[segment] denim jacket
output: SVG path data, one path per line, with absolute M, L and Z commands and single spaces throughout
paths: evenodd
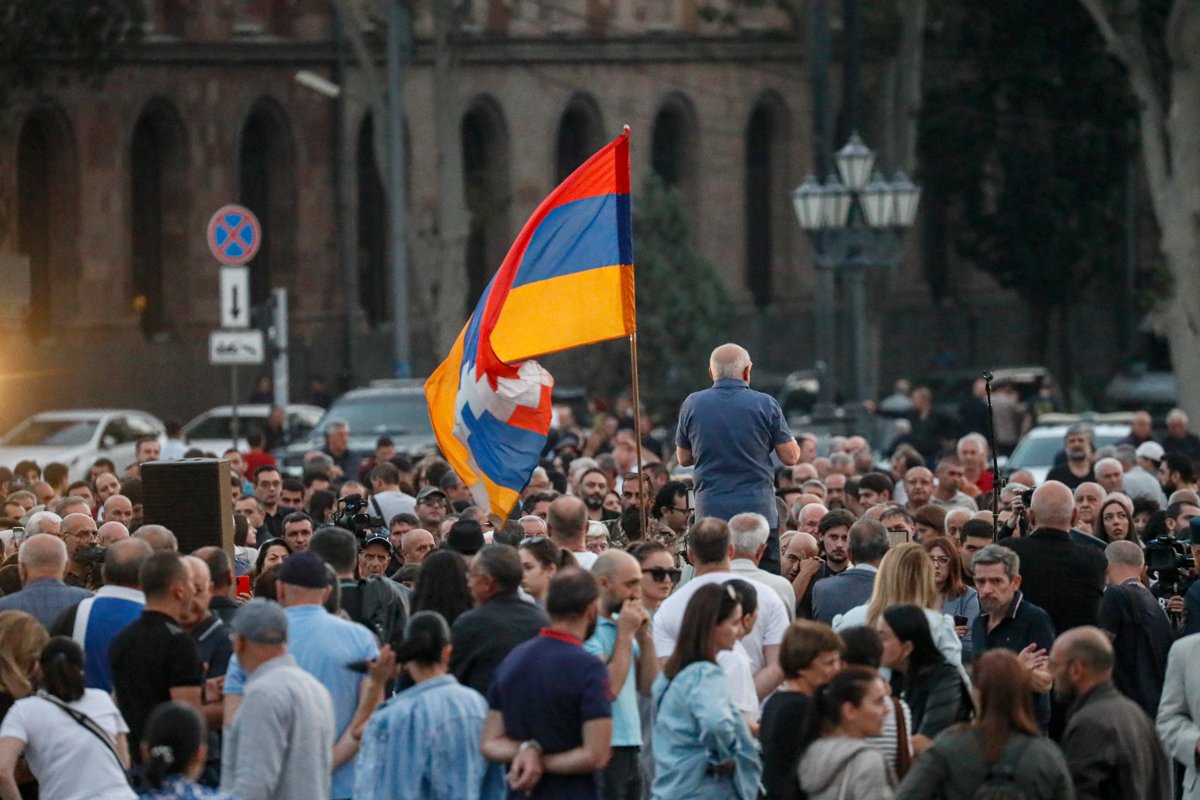
M 760 753 L 749 729 L 730 701 L 724 672 L 714 662 L 700 661 L 689 665 L 669 681 L 660 673 L 652 690 L 657 713 L 652 740 L 656 769 L 652 792 L 654 800 L 729 798 L 739 800 L 754 800 L 758 793 L 762 769 Z M 733 761 L 736 769 L 732 777 L 712 773 L 709 767 Z

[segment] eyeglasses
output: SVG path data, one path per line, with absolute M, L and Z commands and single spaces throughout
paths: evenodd
M 935 564 L 940 566 L 944 566 L 949 564 L 951 559 L 947 556 L 930 556 L 931 561 Z
M 543 535 L 538 535 L 526 538 L 520 543 L 523 545 L 527 544 L 532 545 L 536 545 L 548 540 L 548 537 Z
M 662 582 L 669 578 L 672 583 L 678 583 L 681 578 L 681 569 L 671 569 L 655 567 L 653 568 L 647 568 L 643 571 L 650 574 L 655 582 Z

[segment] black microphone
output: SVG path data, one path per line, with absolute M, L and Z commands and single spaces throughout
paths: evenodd
M 984 370 L 981 377 L 986 381 L 990 383 L 993 379 L 993 375 L 990 371 Z

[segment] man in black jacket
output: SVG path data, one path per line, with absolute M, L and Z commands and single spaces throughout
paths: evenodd
M 1020 558 L 1023 594 L 1028 600 L 1046 611 L 1059 634 L 1078 626 L 1095 624 L 1105 585 L 1106 560 L 1102 552 L 1094 548 L 1075 543 L 1070 535 L 1075 513 L 1072 491 L 1060 481 L 1048 481 L 1035 491 L 1029 513 L 1034 530 L 1028 537 L 1004 539 L 1001 543 L 1018 554 Z
M 1051 651 L 1049 667 L 1054 679 L 1054 691 L 1058 699 L 1071 703 L 1062 747 L 1079 798 L 1096 799 L 1141 798 L 1145 800 L 1168 800 L 1173 797 L 1173 781 L 1170 764 L 1151 720 L 1139 706 L 1119 692 L 1112 682 L 1114 655 L 1107 636 L 1095 627 L 1083 626 L 1060 636 Z
M 517 549 L 507 545 L 493 544 L 482 548 L 473 558 L 468 573 L 468 584 L 476 607 L 460 616 L 452 626 L 452 652 L 450 668 L 459 682 L 483 694 L 487 693 L 493 671 L 514 647 L 538 635 L 542 628 L 550 624 L 549 617 L 537 605 L 523 601 L 516 592 L 524 575 Z

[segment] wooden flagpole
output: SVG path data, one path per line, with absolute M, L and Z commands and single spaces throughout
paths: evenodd
M 639 535 L 644 541 L 647 537 L 648 513 L 647 503 L 650 499 L 645 496 L 648 487 L 643 471 L 642 443 L 643 435 L 641 417 L 637 347 L 637 336 L 635 331 L 629 335 L 630 347 L 631 369 L 632 401 L 634 409 L 636 460 L 639 484 L 640 510 L 639 514 L 641 530 Z

